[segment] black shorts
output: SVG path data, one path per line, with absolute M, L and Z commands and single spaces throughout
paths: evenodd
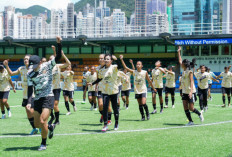
M 22 107 L 26 107 L 28 103 L 28 99 L 24 99 L 23 98 Z M 32 97 L 31 102 L 31 108 L 34 108 L 34 99 Z
M 182 89 L 180 89 L 180 95 L 182 95 Z
M 228 96 L 231 92 L 231 88 L 228 88 L 222 87 L 222 94 L 228 94 Z
M 171 88 L 165 87 L 165 94 L 170 93 L 171 95 L 175 95 L 175 88 Z
M 162 95 L 163 88 L 156 88 L 157 92 L 159 96 L 163 96 Z M 155 93 L 155 91 L 151 88 L 152 93 Z
M 43 97 L 39 99 L 34 101 L 34 110 L 40 113 L 40 114 L 42 113 L 42 109 L 44 108 L 53 109 L 54 107 L 54 96 L 50 96 L 48 97 Z
M 98 99 L 103 98 L 102 96 L 102 92 L 100 91 L 97 92 L 97 97 Z
M 86 86 L 83 86 L 83 91 L 85 91 Z M 88 90 L 88 86 L 86 90 L 87 92 Z
M 197 101 L 196 93 L 193 93 L 192 96 L 191 100 L 189 97 L 189 94 L 183 94 L 182 96 L 182 100 L 187 100 L 189 103 L 193 103 Z
M 139 99 L 145 97 L 146 98 L 147 97 L 147 93 L 144 93 L 140 94 L 135 94 L 135 99 Z
M 208 84 L 208 88 L 211 89 L 212 88 L 212 84 Z
M 7 92 L 0 92 L 0 99 L 8 99 L 10 91 L 5 91 Z
M 60 97 L 60 95 L 61 89 L 53 89 L 53 92 L 55 101 L 59 101 Z
M 121 91 L 121 96 L 129 96 L 130 94 L 130 90 L 125 90 L 127 91 Z
M 63 90 L 63 96 L 67 96 L 71 99 L 73 99 L 74 91 L 71 91 Z
M 200 89 L 198 86 L 198 96 L 203 95 L 207 97 L 208 92 L 208 88 L 206 89 Z
M 89 91 L 88 94 L 88 96 L 97 96 L 97 93 L 94 91 Z

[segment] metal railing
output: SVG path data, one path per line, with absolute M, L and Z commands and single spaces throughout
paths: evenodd
M 139 26 L 127 26 L 119 27 L 113 25 L 109 27 L 95 27 L 79 26 L 71 28 L 60 27 L 52 28 L 47 28 L 44 26 L 37 28 L 31 28 L 27 29 L 23 28 L 21 29 L 17 28 L 11 29 L 0 29 L 0 39 L 2 39 L 6 36 L 10 36 L 16 39 L 49 39 L 57 37 L 55 36 L 60 36 L 64 38 L 76 38 L 80 35 L 85 35 L 89 38 L 117 37 L 140 37 L 157 36 L 161 33 L 167 32 L 176 35 L 195 35 L 218 34 L 232 34 L 232 23 L 200 23 L 198 24 L 184 24 L 164 25 L 160 26 L 159 24 Z

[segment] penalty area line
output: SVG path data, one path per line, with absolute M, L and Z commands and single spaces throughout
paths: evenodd
M 78 133 L 69 133 L 59 134 L 55 134 L 55 136 L 72 136 L 83 135 L 100 134 L 112 134 L 123 133 L 140 132 L 156 131 L 165 130 L 177 129 L 186 128 L 192 128 L 199 127 L 210 126 L 223 124 L 232 123 L 232 120 L 228 121 L 224 121 L 211 123 L 205 124 L 196 125 L 188 126 L 183 126 L 169 127 L 159 128 L 143 129 L 133 130 L 111 131 L 107 131 L 106 133 L 100 132 L 94 132 Z M 39 137 L 42 135 L 12 135 L 14 136 L 8 135 L 4 135 L 6 136 L 0 136 L 0 138 L 16 138 L 33 137 Z

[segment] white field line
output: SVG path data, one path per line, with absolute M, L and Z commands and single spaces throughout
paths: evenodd
M 210 126 L 223 124 L 232 123 L 232 119 L 231 121 L 224 121 L 212 123 L 196 125 L 188 126 L 183 126 L 171 127 L 159 128 L 143 129 L 133 130 L 111 131 L 105 132 L 108 134 L 114 134 L 123 133 L 140 132 L 156 131 L 165 130 L 177 129 L 186 128 L 190 128 L 199 127 Z M 85 133 L 69 133 L 59 134 L 55 134 L 55 136 L 72 136 L 83 135 L 100 134 L 104 134 L 106 133 L 98 132 L 87 132 Z M 14 138 L 31 137 L 39 137 L 42 135 L 17 135 L 11 136 L 5 135 L 7 136 L 0 136 L 0 138 Z

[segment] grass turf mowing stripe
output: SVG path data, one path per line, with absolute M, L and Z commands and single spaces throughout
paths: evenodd
M 188 126 L 181 126 L 173 127 L 157 128 L 145 129 L 131 130 L 113 131 L 109 131 L 105 133 L 102 132 L 98 131 L 100 132 L 96 132 L 92 133 L 94 132 L 79 133 L 59 134 L 55 134 L 55 136 L 70 136 L 81 135 L 98 134 L 106 134 L 106 133 L 109 134 L 122 133 L 139 132 L 155 131 L 166 130 L 174 129 L 187 128 L 197 127 L 210 126 L 223 124 L 232 123 L 232 120 L 228 121 L 224 121 L 211 123 L 205 124 L 196 125 Z M 0 138 L 14 138 L 31 137 L 39 137 L 42 135 L 16 135 L 14 136 L 0 136 Z

